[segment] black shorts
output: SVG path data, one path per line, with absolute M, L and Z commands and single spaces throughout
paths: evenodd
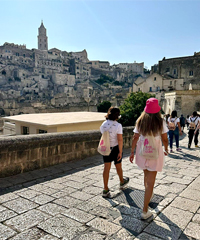
M 103 156 L 104 163 L 108 163 L 114 161 L 114 164 L 117 164 L 122 162 L 122 157 L 118 162 L 117 159 L 119 153 L 119 149 L 118 145 L 114 147 L 113 147 L 109 156 Z

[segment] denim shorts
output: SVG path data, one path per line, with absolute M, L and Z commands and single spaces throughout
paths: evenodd
M 119 149 L 118 145 L 116 146 L 112 148 L 111 147 L 111 152 L 109 156 L 103 156 L 104 163 L 108 163 L 114 161 L 114 164 L 117 164 L 122 162 L 122 157 L 118 162 L 117 159 L 119 153 Z

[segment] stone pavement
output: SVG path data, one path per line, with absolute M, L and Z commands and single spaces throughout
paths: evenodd
M 128 155 L 131 150 L 125 150 L 123 162 L 124 175 L 130 177 L 130 182 L 129 187 L 112 199 L 106 200 L 101 197 L 102 187 L 102 177 L 103 165 L 101 156 L 97 156 L 85 159 L 81 161 L 67 163 L 6 178 L 0 180 L 0 239 L 25 240 L 43 239 L 47 240 L 66 239 L 84 240 L 89 239 L 95 240 L 102 239 L 110 240 L 129 239 L 157 240 L 158 239 L 200 239 L 200 151 L 192 145 L 192 149 L 187 149 L 187 136 L 183 135 L 180 145 L 182 148 L 182 152 L 176 152 L 166 157 L 166 162 L 165 167 L 162 173 L 158 173 L 154 191 L 155 195 L 150 206 L 153 210 L 154 214 L 154 220 L 144 221 L 140 221 L 140 208 L 143 203 L 144 188 L 143 185 L 143 175 L 142 171 L 138 169 L 136 165 L 129 162 Z M 119 181 L 113 165 L 111 170 L 109 186 L 114 191 L 118 189 Z

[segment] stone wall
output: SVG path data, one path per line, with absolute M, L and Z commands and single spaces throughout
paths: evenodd
M 4 177 L 13 175 L 36 169 L 43 168 L 65 162 L 79 160 L 93 155 L 98 154 L 97 149 L 98 144 L 101 135 L 99 131 L 86 131 L 84 132 L 58 133 L 40 134 L 36 135 L 4 137 L 0 137 L 0 177 Z M 123 136 L 124 140 L 124 147 L 128 149 L 131 145 L 133 132 L 133 127 L 125 127 Z

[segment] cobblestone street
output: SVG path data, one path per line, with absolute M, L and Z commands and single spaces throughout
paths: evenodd
M 162 173 L 158 173 L 154 190 L 154 197 L 150 206 L 153 210 L 154 214 L 154 220 L 144 221 L 140 221 L 140 208 L 143 203 L 144 188 L 143 183 L 143 172 L 138 169 L 136 165 L 129 162 L 129 149 L 124 151 L 123 165 L 124 175 L 130 177 L 130 183 L 127 189 L 119 193 L 112 199 L 105 199 L 101 196 L 103 187 L 102 174 L 103 170 L 102 157 L 99 155 L 79 161 L 62 164 L 35 171 L 25 173 L 11 177 L 0 179 L 0 240 L 10 239 L 15 240 L 32 240 L 36 239 L 45 240 L 68 239 L 83 240 L 90 239 L 94 240 L 103 239 L 109 240 L 132 239 L 154 240 L 161 239 L 180 239 L 184 240 L 189 239 L 200 239 L 200 150 L 192 144 L 191 149 L 187 148 L 188 137 L 184 134 L 179 142 L 183 152 L 177 152 L 170 154 L 166 157 L 165 166 Z M 118 192 L 119 180 L 113 163 L 110 176 L 109 186 L 113 192 Z

